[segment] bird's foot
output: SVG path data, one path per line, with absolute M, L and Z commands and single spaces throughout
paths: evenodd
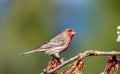
M 60 61 L 62 64 L 64 62 L 64 58 L 61 58 Z

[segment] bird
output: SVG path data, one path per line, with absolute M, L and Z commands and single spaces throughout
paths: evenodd
M 69 46 L 73 37 L 76 33 L 74 29 L 72 28 L 67 28 L 65 29 L 60 33 L 51 39 L 47 42 L 43 44 L 35 49 L 27 52 L 20 53 L 20 55 L 23 55 L 36 52 L 44 52 L 46 54 L 55 58 L 58 58 L 59 60 L 60 56 L 59 54 L 67 49 Z

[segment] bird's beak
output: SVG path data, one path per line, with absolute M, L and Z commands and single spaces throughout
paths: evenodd
M 74 30 L 72 33 L 73 35 L 77 33 L 75 32 Z

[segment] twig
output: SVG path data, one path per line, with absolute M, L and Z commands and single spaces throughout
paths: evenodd
M 49 74 L 50 74 L 54 72 L 67 64 L 73 61 L 74 61 L 74 60 L 79 58 L 79 60 L 81 60 L 85 58 L 85 57 L 92 56 L 107 56 L 116 55 L 120 55 L 120 52 L 115 51 L 107 52 L 108 51 L 105 52 L 92 50 L 89 50 L 82 53 L 79 53 L 79 54 L 65 61 L 61 64 L 55 68 L 47 72 Z

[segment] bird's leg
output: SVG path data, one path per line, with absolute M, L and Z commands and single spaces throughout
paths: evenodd
M 64 58 L 61 58 L 60 61 L 62 64 L 64 62 Z
M 53 56 L 54 59 L 55 57 L 57 61 L 61 63 L 65 62 L 64 61 L 64 58 L 60 58 L 59 53 L 55 53 Z
M 60 64 L 64 62 L 64 58 L 62 58 L 58 57 L 60 58 L 55 58 Z M 53 58 L 54 58 L 54 57 L 53 56 Z

